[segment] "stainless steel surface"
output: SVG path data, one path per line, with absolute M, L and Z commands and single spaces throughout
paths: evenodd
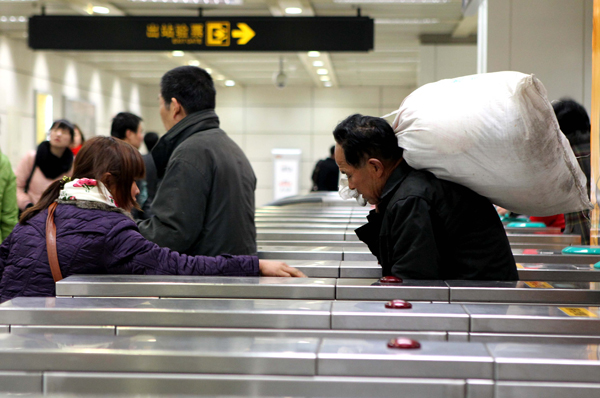
M 315 360 L 319 339 L 230 338 L 210 337 L 201 338 L 140 335 L 132 337 L 110 336 L 86 336 L 63 334 L 40 334 L 18 335 L 0 335 L 0 370 L 45 371 L 51 369 L 55 371 L 84 371 L 136 372 L 255 374 L 292 375 L 315 375 Z
M 505 226 L 505 230 L 507 233 L 532 234 L 561 234 L 561 229 L 556 227 L 537 228 L 525 227 L 521 228 L 517 227 L 511 227 Z
M 324 246 L 257 246 L 258 256 L 261 259 L 285 259 L 308 260 L 343 260 L 343 252 L 341 248 L 328 247 Z
M 468 341 L 486 343 L 518 343 L 541 344 L 600 344 L 600 336 L 561 335 L 539 334 L 500 333 L 470 333 Z M 577 331 L 573 331 L 575 334 Z
M 344 247 L 343 254 L 343 261 L 377 261 L 377 257 L 371 253 L 368 247 Z
M 467 379 L 467 385 L 466 398 L 494 398 L 494 391 L 495 383 L 491 380 L 471 379 Z
M 392 349 L 387 347 L 387 340 L 339 340 L 323 339 L 318 355 L 318 375 L 341 376 L 416 377 L 469 379 L 467 378 L 488 379 L 493 379 L 493 360 L 484 345 L 479 343 L 459 343 L 421 342 L 421 348 L 415 349 Z
M 120 297 L 144 297 L 152 295 L 160 297 L 215 298 L 257 298 L 280 299 L 305 299 L 312 300 L 335 299 L 335 279 L 317 278 L 240 277 L 169 276 L 155 275 L 90 275 L 67 277 L 56 284 L 56 296 Z
M 310 230 L 296 230 L 275 229 L 271 230 L 257 230 L 257 240 L 301 240 L 324 241 L 331 240 L 340 241 L 344 241 L 346 236 L 346 232 L 334 229 L 314 231 Z
M 90 326 L 79 324 L 75 326 L 57 326 L 35 325 L 11 325 L 10 332 L 12 334 L 48 333 L 55 334 L 61 334 L 59 333 L 68 334 L 91 335 L 107 335 L 112 336 L 116 334 L 116 326 Z M 0 316 L 6 313 L 0 312 Z
M 42 372 L 8 371 L 0 371 L 0 394 L 8 394 L 11 396 L 24 394 L 24 395 L 40 393 L 39 394 L 43 393 L 42 378 Z
M 385 307 L 385 302 L 345 301 L 333 302 L 331 323 L 333 329 L 399 330 L 440 331 L 448 331 L 469 332 L 469 317 L 461 305 L 413 303 L 411 309 L 389 309 Z
M 0 333 L 8 333 L 10 330 L 10 326 L 8 325 L 0 325 Z
M 345 238 L 343 238 L 347 241 L 360 241 L 357 236 L 355 232 L 352 230 L 347 230 L 345 234 Z
M 438 398 L 465 398 L 465 382 L 461 380 L 439 379 L 420 379 L 371 377 L 275 376 L 219 375 L 197 375 L 92 373 L 79 373 L 51 372 L 44 376 L 47 393 L 67 393 L 85 395 L 95 391 L 105 391 L 109 394 L 130 393 L 134 391 L 136 395 L 159 394 L 170 397 L 176 394 L 192 396 L 221 396 L 234 397 L 241 396 L 264 397 L 304 397 L 371 398 L 375 397 L 388 398 L 413 398 L 417 397 Z
M 448 332 L 448 341 L 453 342 L 468 342 L 469 340 L 469 333 L 467 332 Z
M 507 235 L 510 243 L 534 243 L 563 244 L 564 246 L 581 244 L 581 235 L 565 234 L 558 234 L 554 235 L 544 234 L 527 234 L 511 233 Z
M 367 247 L 366 244 L 360 241 L 315 241 L 311 240 L 307 241 L 297 240 L 261 240 L 257 241 L 257 246 L 323 246 L 340 248 L 349 247 Z
M 160 299 L 149 300 L 143 299 L 53 298 L 20 297 L 4 303 L 0 307 L 0 315 L 7 323 L 21 325 L 104 325 L 127 326 L 179 326 L 184 327 L 293 328 L 330 329 L 330 317 L 331 301 L 283 300 L 192 300 Z
M 568 264 L 557 264 L 517 263 L 517 269 L 520 281 L 540 281 L 544 280 L 563 281 L 600 282 L 600 269 L 593 268 L 593 264 L 580 265 Z
M 559 334 L 600 335 L 600 321 L 598 307 L 570 308 L 547 306 L 505 305 L 464 305 L 464 309 L 470 316 L 470 331 L 476 333 L 524 333 Z
M 560 250 L 517 249 L 513 249 L 513 255 L 517 263 L 537 263 L 560 264 L 582 264 L 586 265 L 593 264 L 600 261 L 600 255 L 582 255 L 562 254 Z
M 400 336 L 408 338 L 431 341 L 447 341 L 447 332 L 398 331 L 388 330 L 384 331 L 370 330 L 341 330 L 319 329 L 254 329 L 246 328 L 242 329 L 228 328 L 206 328 L 152 327 L 117 327 L 117 334 L 124 336 L 132 336 L 140 334 L 146 334 L 172 336 L 190 336 L 197 337 L 208 336 L 231 337 L 255 337 L 316 338 L 357 339 L 389 339 Z
M 523 382 L 506 382 L 502 381 L 496 383 L 496 393 L 495 398 L 516 398 L 520 397 L 535 398 L 587 398 L 600 396 L 600 384 L 584 383 L 561 383 L 545 382 L 541 383 Z
M 328 260 L 300 260 L 280 259 L 289 265 L 302 271 L 308 278 L 338 278 L 340 273 L 340 261 Z
M 423 301 L 439 301 L 448 302 L 450 298 L 449 294 L 450 290 L 444 281 L 431 281 L 405 280 L 402 284 L 396 285 L 381 285 L 377 279 L 360 279 L 338 279 L 336 285 L 336 299 L 341 300 L 390 300 L 397 299 Z
M 267 216 L 261 215 L 255 215 L 255 224 L 295 224 L 329 224 L 337 226 L 340 225 L 343 227 L 352 222 L 350 217 L 335 217 L 329 218 L 305 216 L 277 216 L 271 215 Z
M 452 303 L 475 302 L 483 303 L 487 302 L 500 303 L 521 303 L 525 304 L 532 303 L 557 304 L 592 305 L 598 305 L 600 301 L 600 284 L 596 283 L 574 282 L 541 282 L 475 281 L 446 281 L 450 288 L 450 299 Z
M 598 382 L 598 375 L 600 375 L 599 345 L 557 345 L 502 343 L 492 343 L 487 346 L 496 363 L 496 380 L 515 381 L 541 381 L 556 382 L 560 381 L 571 382 Z
M 342 261 L 340 264 L 340 278 L 376 278 L 378 279 L 382 277 L 382 269 L 377 261 Z
M 534 243 L 532 242 L 528 243 L 514 242 L 510 242 L 511 248 L 516 249 L 531 249 L 554 250 L 561 250 L 569 245 L 558 243 Z
M 255 224 L 258 231 L 269 230 L 274 229 L 279 230 L 303 230 L 307 229 L 312 230 L 321 230 L 319 229 L 333 230 L 346 231 L 348 223 L 344 224 L 311 223 L 300 223 L 266 222 L 256 222 Z

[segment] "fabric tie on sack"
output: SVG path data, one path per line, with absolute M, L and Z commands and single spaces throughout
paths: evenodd
M 49 141 L 43 141 L 38 147 L 36 154 L 35 165 L 39 167 L 42 172 L 47 179 L 54 179 L 65 174 L 70 170 L 73 163 L 74 156 L 70 149 L 66 148 L 63 154 L 60 158 L 56 156 L 51 152 L 50 143 Z
M 83 179 L 75 179 L 65 184 L 63 189 L 59 192 L 59 200 L 70 201 L 78 200 L 83 201 L 100 202 L 112 207 L 118 207 L 118 206 L 113 197 L 103 183 L 95 180 L 96 179 L 81 178 Z

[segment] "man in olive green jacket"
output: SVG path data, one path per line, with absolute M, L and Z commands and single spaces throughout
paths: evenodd
M 18 220 L 18 210 L 16 194 L 16 178 L 9 161 L 8 157 L 0 152 L 0 241 L 3 241 L 12 231 Z

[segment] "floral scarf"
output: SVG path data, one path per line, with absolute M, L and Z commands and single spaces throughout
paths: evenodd
M 112 207 L 118 207 L 118 206 L 113 197 L 103 183 L 94 179 L 82 178 L 80 179 L 74 179 L 71 181 L 65 183 L 63 188 L 59 194 L 59 200 L 70 201 L 80 200 L 98 202 L 104 203 Z

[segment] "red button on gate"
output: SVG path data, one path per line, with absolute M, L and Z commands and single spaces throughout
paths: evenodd
M 387 345 L 389 348 L 402 349 L 416 349 L 421 348 L 421 346 L 419 342 L 411 339 L 405 338 L 394 338 L 389 341 Z
M 400 278 L 393 276 L 386 276 L 379 279 L 380 284 L 381 283 L 388 284 L 398 284 L 403 282 L 404 281 Z
M 408 309 L 412 308 L 412 304 L 406 301 L 402 300 L 394 300 L 387 302 L 385 305 L 386 308 L 395 309 Z

